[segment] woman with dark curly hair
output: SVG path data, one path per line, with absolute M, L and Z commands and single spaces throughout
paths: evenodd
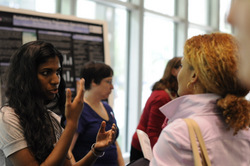
M 182 60 L 182 67 L 177 77 L 178 85 L 178 91 L 179 97 L 160 108 L 164 115 L 169 119 L 168 124 L 162 131 L 158 140 L 153 149 L 153 158 L 149 164 L 153 166 L 162 165 L 170 166 L 177 165 L 194 166 L 194 161 L 193 152 L 191 146 L 188 129 L 184 119 L 188 118 L 194 120 L 199 126 L 207 149 L 208 157 L 211 161 L 211 165 L 231 165 L 244 166 L 249 165 L 250 161 L 249 155 L 250 153 L 250 130 L 248 130 L 250 123 L 250 107 L 249 102 L 245 98 L 248 91 L 239 81 L 237 77 L 238 66 L 237 64 L 239 55 L 238 44 L 232 35 L 221 33 L 208 34 L 195 36 L 187 40 L 184 47 L 184 56 Z
M 7 166 L 24 166 L 49 165 L 53 166 L 60 165 L 72 165 L 70 159 L 72 156 L 68 152 L 73 136 L 77 127 L 80 114 L 83 107 L 84 85 L 84 79 L 80 79 L 80 87 L 74 100 L 71 103 L 71 91 L 67 89 L 65 99 L 65 83 L 62 77 L 62 55 L 52 44 L 41 41 L 33 41 L 25 44 L 17 50 L 11 58 L 6 84 L 6 93 L 7 103 L 1 108 L 0 115 L 0 164 Z M 92 147 L 91 151 L 81 160 L 74 165 L 91 165 L 98 157 L 104 153 L 103 151 L 112 143 L 115 136 L 116 129 L 115 124 L 110 131 L 105 131 L 106 122 L 103 122 L 96 139 L 96 143 Z M 60 125 L 60 117 L 51 111 L 57 107 L 65 117 L 68 122 L 64 130 Z M 55 103 L 49 108 L 50 103 Z

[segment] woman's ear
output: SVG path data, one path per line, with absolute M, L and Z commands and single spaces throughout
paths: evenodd
M 91 82 L 91 88 L 97 86 L 97 85 L 94 81 L 93 79 Z
M 196 83 L 198 80 L 198 74 L 193 70 L 191 74 L 191 81 L 189 82 L 193 83 Z

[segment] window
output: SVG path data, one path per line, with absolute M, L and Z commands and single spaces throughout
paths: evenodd
M 82 0 L 78 0 L 77 3 L 76 16 L 88 19 L 95 19 L 96 17 L 96 3 L 91 1 Z
M 157 11 L 157 12 L 173 16 L 175 13 L 175 1 L 173 0 L 145 0 L 144 3 L 145 8 L 150 10 Z
M 127 88 L 126 90 L 127 84 L 127 59 L 128 51 L 127 47 L 128 39 L 128 26 L 127 22 L 128 18 L 128 14 L 126 10 L 120 8 L 116 8 L 96 3 L 97 2 L 82 0 L 77 0 L 77 8 L 76 12 L 78 17 L 86 18 L 91 19 L 97 19 L 107 21 L 108 25 L 108 34 L 110 51 L 111 63 L 111 67 L 113 68 L 114 72 L 113 85 L 114 83 L 113 97 L 114 101 L 113 110 L 114 110 L 119 129 L 120 129 L 120 134 L 118 138 L 119 145 L 120 145 L 123 152 L 125 151 L 126 142 L 126 132 L 125 134 L 126 129 L 125 118 L 126 112 L 125 107 L 126 109 Z
M 50 13 L 55 13 L 56 11 L 56 0 L 36 0 L 36 5 L 35 3 L 36 7 L 36 11 Z
M 231 26 L 227 21 L 227 17 L 229 10 L 230 4 L 231 4 L 230 2 L 232 1 L 228 0 L 220 0 L 220 31 L 221 31 L 225 32 L 230 33 L 232 32 L 231 27 Z
M 167 20 L 163 17 L 148 13 L 145 13 L 144 22 L 144 37 L 143 42 L 144 40 L 143 47 L 143 73 L 142 106 L 143 109 L 147 99 L 150 95 L 152 86 L 156 81 L 160 80 L 163 74 L 166 65 L 169 59 L 173 57 L 174 30 L 174 26 L 173 22 Z
M 33 10 L 41 12 L 50 13 L 55 13 L 56 11 L 56 0 L 0 0 L 0 5 L 7 6 L 13 8 L 17 8 Z
M 188 30 L 188 38 L 190 38 L 197 35 L 204 34 L 207 32 L 201 29 L 195 28 L 190 27 Z
M 208 2 L 207 0 L 189 0 L 188 3 L 188 20 L 193 23 L 198 24 L 207 25 L 208 23 L 208 12 L 209 8 L 207 7 L 209 7 Z

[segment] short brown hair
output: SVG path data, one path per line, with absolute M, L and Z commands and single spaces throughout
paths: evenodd
M 114 76 L 113 75 L 113 69 L 108 65 L 102 62 L 97 61 L 90 61 L 86 63 L 81 70 L 81 77 L 85 79 L 85 89 L 87 90 L 91 89 L 91 84 L 93 80 L 96 84 L 100 84 L 100 82 L 105 78 Z

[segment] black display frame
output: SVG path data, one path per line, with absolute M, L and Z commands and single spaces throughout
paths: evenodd
M 100 61 L 110 64 L 108 41 L 108 37 L 107 22 L 100 20 L 96 20 L 84 19 L 73 16 L 58 14 L 54 14 L 44 13 L 20 9 L 17 9 L 0 6 L 0 83 L 0 98 L 1 96 L 0 105 L 4 104 L 4 85 L 3 78 L 11 56 L 15 51 L 18 48 L 25 43 L 34 40 L 43 40 L 52 43 L 60 51 L 61 51 L 64 57 L 63 68 L 63 75 L 66 82 L 66 87 L 71 89 L 73 96 L 76 94 L 77 82 L 80 78 L 80 69 L 86 62 L 91 60 Z

